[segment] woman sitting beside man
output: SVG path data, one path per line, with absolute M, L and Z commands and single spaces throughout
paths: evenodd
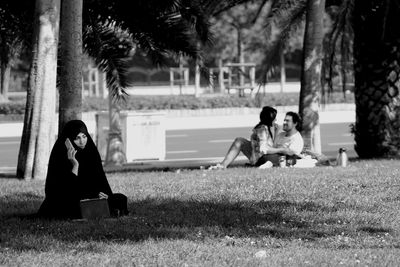
M 240 137 L 235 139 L 222 162 L 209 168 L 210 170 L 227 168 L 241 152 L 249 159 L 251 165 L 262 168 L 268 168 L 274 166 L 278 166 L 279 162 L 279 157 L 283 155 L 287 157 L 299 158 L 304 145 L 303 140 L 298 130 L 300 123 L 300 118 L 298 114 L 293 112 L 286 113 L 283 125 L 283 132 L 280 132 L 278 125 L 275 123 L 277 112 L 274 108 L 265 105 L 260 114 L 260 121 L 253 129 L 250 140 Z

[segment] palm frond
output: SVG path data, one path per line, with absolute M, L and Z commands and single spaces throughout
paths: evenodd
M 332 28 L 328 36 L 325 46 L 324 68 L 323 83 L 325 83 L 325 78 L 328 86 L 328 93 L 333 92 L 333 85 L 332 81 L 334 74 L 334 67 L 337 60 L 337 46 L 339 46 L 340 54 L 340 64 L 337 65 L 340 69 L 342 80 L 342 89 L 344 93 L 347 89 L 347 77 L 346 73 L 347 69 L 347 63 L 351 61 L 352 55 L 352 41 L 354 36 L 352 26 L 352 17 L 354 6 L 354 0 L 343 0 L 338 8 L 338 11 L 333 14 L 335 20 Z M 322 93 L 325 94 L 324 86 L 322 86 Z
M 197 1 L 177 0 L 169 0 L 163 1 L 159 0 L 139 1 L 135 2 L 135 9 L 132 9 L 126 1 L 86 0 L 84 11 L 84 21 L 91 22 L 87 32 L 87 49 L 91 49 L 89 45 L 97 48 L 87 52 L 94 57 L 99 55 L 101 60 L 96 63 L 103 62 L 105 55 L 109 56 L 102 66 L 106 70 L 114 90 L 116 96 L 120 95 L 124 88 L 122 84 L 124 75 L 122 71 L 126 55 L 126 51 L 117 50 L 102 43 L 105 42 L 113 43 L 118 41 L 110 29 L 115 27 L 129 35 L 130 40 L 151 59 L 154 65 L 162 68 L 168 62 L 168 58 L 177 58 L 184 56 L 196 59 L 203 63 L 199 43 L 208 44 L 211 40 L 211 34 L 209 30 L 208 18 L 201 6 L 197 5 Z M 97 45 L 93 36 L 97 36 Z M 109 57 L 115 56 L 116 60 Z M 120 71 L 119 75 L 114 73 Z
M 94 59 L 97 66 L 106 73 L 106 79 L 107 85 L 113 98 L 118 100 L 126 96 L 125 88 L 129 86 L 127 75 L 128 64 L 127 64 L 131 57 L 131 51 L 135 48 L 131 38 L 127 32 L 115 27 L 110 27 L 107 25 L 93 24 L 86 26 L 83 35 L 84 48 L 88 55 Z
M 209 30 L 208 16 L 204 13 L 204 9 L 197 1 L 179 0 L 157 0 L 139 1 L 135 2 L 135 8 L 132 9 L 127 1 L 87 0 L 85 3 L 87 8 L 84 8 L 84 20 L 90 19 L 105 26 L 116 27 L 129 33 L 134 43 L 152 60 L 153 64 L 159 67 L 163 67 L 168 62 L 168 58 L 177 58 L 184 56 L 196 59 L 200 62 L 203 62 L 199 44 L 207 45 L 212 42 L 212 36 Z
M 197 41 L 205 40 L 210 34 L 205 30 L 208 26 L 201 23 L 208 21 L 201 17 L 201 13 L 199 9 L 194 7 L 193 5 L 189 6 L 182 1 L 178 0 L 173 0 L 163 1 L 159 0 L 139 1 L 135 2 L 135 8 L 132 9 L 127 1 L 113 1 L 112 8 L 103 8 L 110 1 L 102 0 L 96 1 L 92 0 L 87 2 L 88 12 L 92 17 L 104 24 L 111 22 L 116 23 L 117 26 L 129 32 L 135 37 L 140 37 L 139 41 L 147 38 L 147 43 L 144 47 L 152 48 L 156 44 L 157 48 L 174 53 L 182 53 L 194 58 L 198 57 Z M 193 28 L 192 18 L 196 18 L 196 26 Z M 199 36 L 194 30 L 201 30 Z
M 211 26 L 209 21 L 210 15 L 206 10 L 204 6 L 198 1 L 184 0 L 184 6 L 186 7 L 181 10 L 181 13 L 185 20 L 189 22 L 194 31 L 197 35 L 198 40 L 200 40 L 203 45 L 211 45 L 213 42 L 213 36 L 210 31 Z
M 266 16 L 269 16 L 270 11 L 271 13 L 273 1 L 271 0 L 263 0 L 258 9 L 253 19 L 251 20 L 251 24 L 255 24 L 258 18 L 259 18 L 263 11 L 264 7 L 268 4 L 270 4 L 270 7 L 267 13 L 268 15 Z
M 272 67 L 279 62 L 279 58 L 280 50 L 284 48 L 290 37 L 292 32 L 296 31 L 300 26 L 303 21 L 306 10 L 306 0 L 292 0 L 288 1 L 278 1 L 274 2 L 272 6 L 272 10 L 266 23 L 266 28 L 270 30 L 273 24 L 278 28 L 278 35 L 276 39 L 269 48 L 268 47 L 264 54 L 264 58 L 262 62 L 260 83 L 264 84 L 267 83 L 267 74 L 271 71 Z

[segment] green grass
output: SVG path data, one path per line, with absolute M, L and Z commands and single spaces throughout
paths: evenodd
M 107 266 L 111 265 L 126 266 L 322 266 L 397 266 L 400 261 L 400 161 L 353 161 L 348 168 L 322 167 L 310 169 L 279 169 L 261 170 L 249 168 L 233 168 L 222 171 L 189 170 L 178 172 L 109 173 L 109 180 L 114 192 L 122 192 L 128 196 L 131 215 L 124 218 L 89 222 L 55 221 L 32 219 L 27 216 L 37 210 L 43 198 L 44 181 L 20 181 L 12 179 L 0 179 L 0 265 L 37 266 Z

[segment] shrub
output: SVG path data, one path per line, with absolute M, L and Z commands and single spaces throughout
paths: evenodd
M 246 97 L 239 97 L 236 95 L 202 96 L 197 98 L 193 96 L 184 95 L 180 96 L 129 96 L 124 100 L 119 101 L 120 108 L 126 110 L 165 110 L 186 109 L 197 110 L 195 109 L 218 108 L 243 107 L 259 107 L 267 105 L 276 106 L 280 106 L 297 105 L 299 101 L 299 93 L 286 93 L 282 94 L 278 93 L 269 93 L 264 95 L 258 95 L 254 98 Z M 83 101 L 83 112 L 106 110 L 108 109 L 108 100 L 100 98 L 85 98 Z M 15 114 L 24 114 L 25 104 L 23 100 L 16 102 L 0 103 L 0 114 L 6 115 Z M 354 103 L 354 96 L 350 94 L 344 97 L 343 93 L 334 93 L 330 95 L 329 103 Z
M 15 102 L 12 102 L 0 103 L 0 114 L 8 115 L 11 114 L 15 114 L 13 115 L 20 114 L 24 114 L 25 110 L 25 101 L 19 101 Z

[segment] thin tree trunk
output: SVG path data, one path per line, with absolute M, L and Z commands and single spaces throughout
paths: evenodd
M 51 129 L 54 129 L 55 107 L 56 83 L 57 55 L 59 27 L 60 0 L 41 0 L 36 2 L 35 11 L 35 19 L 33 47 L 33 58 L 31 67 L 22 137 L 18 158 L 17 177 L 27 179 L 45 179 L 48 160 L 54 134 Z
M 219 71 L 218 78 L 220 90 L 220 93 L 225 94 L 225 88 L 224 75 L 224 71 L 223 62 L 221 58 L 219 58 L 218 61 L 218 65 Z
M 240 64 L 244 64 L 244 58 L 243 47 L 242 36 L 240 28 L 238 28 L 238 48 L 238 60 Z M 240 69 L 239 82 L 239 86 L 244 86 L 244 75 L 243 75 L 245 70 L 243 66 L 241 66 Z
M 286 71 L 285 64 L 284 49 L 280 49 L 280 80 L 281 94 L 282 92 L 283 94 L 286 81 Z
M 9 84 L 11 72 L 11 65 L 6 63 L 1 62 L 1 71 L 0 69 L 1 74 L 0 95 L 0 102 L 8 102 L 8 98 Z
M 195 97 L 199 97 L 200 95 L 200 68 L 199 64 L 198 59 L 196 59 L 195 68 Z
M 238 37 L 237 43 L 238 55 L 238 60 L 240 64 L 244 64 L 244 55 L 243 46 L 242 33 L 240 27 L 237 27 Z M 245 71 L 245 67 L 244 66 L 240 66 L 239 69 L 239 87 L 243 88 L 245 84 L 245 79 L 244 75 Z M 239 89 L 239 96 L 244 96 L 244 89 Z
M 61 25 L 60 40 L 60 55 L 61 61 L 60 72 L 59 109 L 59 133 L 67 122 L 74 119 L 82 119 L 82 16 L 83 0 L 69 0 L 67 1 L 62 1 Z
M 200 59 L 198 58 L 196 58 L 195 63 L 195 97 L 199 97 L 200 93 Z M 197 49 L 199 49 L 200 51 L 201 47 L 200 42 L 198 42 L 197 45 Z
M 112 96 L 109 91 L 109 130 L 107 144 L 106 156 L 105 165 L 108 166 L 120 166 L 126 162 L 126 155 L 124 149 L 124 144 L 122 138 L 120 110 L 118 103 L 112 100 Z
M 321 139 L 320 135 L 319 110 L 321 83 L 322 53 L 323 31 L 323 23 L 325 4 L 325 0 L 308 0 L 306 20 L 306 26 L 304 40 L 302 69 L 301 86 L 299 106 L 299 113 L 303 119 L 301 132 L 303 137 L 306 149 L 310 149 L 317 153 L 321 153 Z

